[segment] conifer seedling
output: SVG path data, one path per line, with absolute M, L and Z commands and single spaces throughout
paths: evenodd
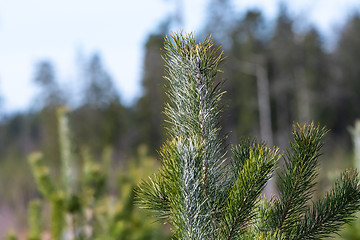
M 282 156 L 277 148 L 269 148 L 264 143 L 248 139 L 242 140 L 239 145 L 230 147 L 232 154 L 228 154 L 224 142 L 225 138 L 220 135 L 219 119 L 222 109 L 221 100 L 223 93 L 218 84 L 214 84 L 214 78 L 219 71 L 219 65 L 223 60 L 221 52 L 213 46 L 211 38 L 207 37 L 202 43 L 196 43 L 193 35 L 180 32 L 165 38 L 165 50 L 166 78 L 169 84 L 167 91 L 170 101 L 164 109 L 169 123 L 169 138 L 160 151 L 162 166 L 159 172 L 145 180 L 139 186 L 137 194 L 140 205 L 157 213 L 171 225 L 174 239 L 186 240 L 285 239 L 295 240 L 310 239 L 323 239 L 338 231 L 341 226 L 354 218 L 354 213 L 360 209 L 360 194 L 358 173 L 355 169 L 343 172 L 330 191 L 322 199 L 311 201 L 319 166 L 318 159 L 321 154 L 322 140 L 327 130 L 314 124 L 295 124 L 289 150 Z M 281 157 L 284 159 L 284 166 L 277 176 L 277 183 L 279 196 L 266 199 L 261 194 Z

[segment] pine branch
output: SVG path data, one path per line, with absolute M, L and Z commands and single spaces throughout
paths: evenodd
M 226 226 L 224 230 L 227 229 L 227 234 L 226 239 L 236 239 L 235 236 L 240 236 L 251 223 L 255 214 L 254 209 L 260 194 L 265 186 L 266 183 L 270 178 L 276 164 L 279 158 L 277 149 L 269 149 L 262 145 L 258 145 L 253 141 L 252 146 L 248 146 L 245 151 L 243 146 L 234 149 L 234 162 L 243 162 L 242 167 L 239 171 L 238 176 L 229 194 L 224 211 L 224 221 Z M 248 140 L 245 145 L 250 143 Z M 244 161 L 243 157 L 247 159 Z
M 248 232 L 241 238 L 239 239 L 250 240 L 285 240 L 286 238 L 282 236 L 282 235 L 278 233 L 262 232 Z
M 256 205 L 255 210 L 256 216 L 255 214 L 253 225 L 251 230 L 255 233 L 267 233 L 272 234 L 275 232 L 280 233 L 280 231 L 273 231 L 273 229 L 276 229 L 276 225 L 274 228 L 273 220 L 274 200 L 275 196 L 272 196 L 269 200 L 263 195 L 261 195 L 258 202 L 257 207 Z
M 343 224 L 348 223 L 355 218 L 354 213 L 360 210 L 360 190 L 358 174 L 357 170 L 350 170 L 344 172 L 341 176 L 335 183 L 331 191 L 327 193 L 324 199 L 319 200 L 310 208 L 306 211 L 303 219 L 298 223 L 298 227 L 293 239 L 318 239 L 327 237 L 339 230 L 339 229 Z
M 290 143 L 291 152 L 288 152 L 285 161 L 285 170 L 279 174 L 279 180 L 278 184 L 280 199 L 275 201 L 274 218 L 271 220 L 276 224 L 276 228 L 282 231 L 286 231 L 291 229 L 295 225 L 297 220 L 305 209 L 307 201 L 311 200 L 311 197 L 315 183 L 314 181 L 317 175 L 318 159 L 322 145 L 322 138 L 325 134 L 326 130 L 312 124 L 302 126 L 298 124 L 294 126 L 293 136 L 294 134 L 294 141 Z
M 175 142 L 167 142 L 161 149 L 160 153 L 162 160 L 162 167 L 159 173 L 154 174 L 153 176 L 139 184 L 137 191 L 137 202 L 144 208 L 149 209 L 160 214 L 160 216 L 164 218 L 168 221 L 170 221 L 171 206 L 170 197 L 169 195 L 175 195 L 178 193 L 177 186 L 180 176 L 179 170 L 177 166 L 178 162 L 177 161 L 178 159 L 176 155 Z
M 232 165 L 231 169 L 233 170 L 233 175 L 237 178 L 243 169 L 244 164 L 249 160 L 251 150 L 257 149 L 256 148 L 256 146 L 263 147 L 265 147 L 265 144 L 261 142 L 262 143 L 257 143 L 256 139 L 246 138 L 243 139 L 239 141 L 241 142 L 236 146 L 231 149 L 232 150 L 233 158 Z

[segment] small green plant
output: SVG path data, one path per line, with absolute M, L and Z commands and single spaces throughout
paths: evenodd
M 29 227 L 28 240 L 40 240 L 42 232 L 44 232 L 47 226 L 43 226 L 41 217 L 42 207 L 47 202 L 50 206 L 50 232 L 52 240 L 84 240 L 88 239 L 107 240 L 119 239 L 132 240 L 152 240 L 168 239 L 168 234 L 164 228 L 158 224 L 152 224 L 155 220 L 138 211 L 134 204 L 134 191 L 140 178 L 145 176 L 155 169 L 154 160 L 146 157 L 146 150 L 141 150 L 138 157 L 128 167 L 124 164 L 119 173 L 119 182 L 111 174 L 111 149 L 105 150 L 101 161 L 96 161 L 85 147 L 81 154 L 81 161 L 73 155 L 68 118 L 69 111 L 62 107 L 58 112 L 59 128 L 59 137 L 61 148 L 61 171 L 59 175 L 60 181 L 55 181 L 44 161 L 41 153 L 34 153 L 28 158 L 39 190 L 46 201 L 32 201 L 29 206 Z M 110 180 L 117 183 L 111 182 L 119 193 L 119 196 L 106 190 Z M 143 172 L 142 167 L 146 167 L 146 175 Z
M 32 200 L 29 205 L 28 214 L 29 231 L 28 236 L 28 240 L 41 240 L 42 229 L 41 218 L 41 202 L 38 200 Z
M 266 199 L 260 195 L 281 157 L 277 148 L 269 148 L 263 143 L 248 139 L 242 140 L 238 146 L 231 147 L 232 157 L 228 159 L 224 139 L 220 134 L 219 118 L 222 108 L 220 100 L 223 94 L 215 80 L 219 64 L 222 60 L 222 54 L 214 47 L 209 37 L 202 43 L 196 43 L 192 34 L 176 33 L 165 39 L 165 48 L 166 78 L 169 83 L 168 94 L 171 102 L 166 105 L 165 113 L 170 124 L 168 129 L 170 138 L 161 150 L 162 167 L 159 172 L 141 183 L 138 190 L 138 199 L 141 206 L 157 213 L 171 225 L 175 239 L 187 240 L 212 239 L 216 240 L 245 239 L 289 239 L 293 240 L 314 239 L 322 239 L 338 231 L 340 227 L 354 217 L 354 213 L 360 209 L 360 194 L 358 173 L 355 169 L 343 172 L 330 191 L 322 199 L 311 202 L 313 190 L 318 172 L 318 159 L 321 153 L 322 139 L 327 131 L 313 124 L 305 125 L 295 124 L 289 150 L 284 155 L 284 166 L 278 175 L 278 188 L 279 196 Z
M 15 234 L 13 233 L 9 233 L 8 235 L 7 233 L 6 240 L 17 240 L 17 238 Z

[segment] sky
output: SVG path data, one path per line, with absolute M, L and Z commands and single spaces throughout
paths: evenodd
M 1 112 L 11 112 L 25 110 L 31 105 L 36 104 L 36 96 L 38 89 L 32 82 L 35 67 L 38 62 L 45 59 L 52 61 L 55 66 L 57 79 L 63 84 L 74 94 L 79 91 L 78 68 L 80 60 L 87 58 L 96 52 L 100 53 L 106 69 L 113 78 L 120 93 L 121 98 L 125 104 L 130 104 L 141 95 L 141 81 L 144 50 L 144 45 L 149 34 L 157 29 L 161 21 L 174 12 L 177 5 L 174 0 L 0 0 L 0 96 L 2 97 Z M 304 22 L 310 22 L 320 29 L 325 36 L 334 36 L 341 25 L 349 14 L 360 9 L 360 0 L 293 0 L 287 2 L 289 11 Z M 206 17 L 207 0 L 182 0 L 184 22 L 182 28 L 188 31 L 200 31 Z M 234 8 L 240 13 L 244 12 L 249 8 L 257 8 L 264 12 L 267 18 L 271 19 L 277 14 L 279 0 L 233 0 Z

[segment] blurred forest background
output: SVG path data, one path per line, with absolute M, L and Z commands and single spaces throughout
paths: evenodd
M 211 33 L 217 45 L 221 45 L 227 58 L 222 67 L 224 73 L 219 77 L 226 80 L 223 88 L 227 93 L 224 100 L 226 106 L 222 120 L 224 132 L 230 132 L 229 141 L 235 144 L 241 136 L 256 136 L 271 145 L 279 146 L 283 150 L 287 147 L 293 122 L 317 122 L 331 130 L 326 139 L 325 152 L 322 159 L 319 194 L 327 189 L 330 181 L 337 172 L 353 165 L 353 145 L 348 129 L 360 116 L 360 14 L 353 12 L 338 32 L 334 46 L 328 48 L 320 32 L 312 25 L 300 28 L 295 28 L 302 20 L 291 17 L 285 4 L 280 5 L 276 19 L 266 19 L 260 10 L 249 10 L 242 15 L 232 10 L 230 1 L 218 0 L 210 0 L 208 8 L 208 17 L 202 31 L 196 33 L 198 40 Z M 112 166 L 110 183 L 108 187 L 111 195 L 118 196 L 122 194 L 123 175 L 131 161 L 143 162 L 139 158 L 150 159 L 156 163 L 157 151 L 166 137 L 162 109 L 167 97 L 164 93 L 164 68 L 161 56 L 164 37 L 168 34 L 172 26 L 182 21 L 178 14 L 167 18 L 148 36 L 144 50 L 142 81 L 143 94 L 133 105 L 127 106 L 122 103 L 114 85 L 114 80 L 107 70 L 100 52 L 94 53 L 84 61 L 79 70 L 82 74 L 77 81 L 82 84 L 82 91 L 75 96 L 60 83 L 55 63 L 48 59 L 41 60 L 34 67 L 33 83 L 39 88 L 39 95 L 30 110 L 8 114 L 4 113 L 0 121 L 0 237 L 11 229 L 21 232 L 27 228 L 26 217 L 28 202 L 32 199 L 41 197 L 37 189 L 26 156 L 35 151 L 43 152 L 44 158 L 56 177 L 60 161 L 60 153 L 56 109 L 64 104 L 70 107 L 70 124 L 74 146 L 74 153 L 80 155 L 85 148 L 95 159 L 101 159 L 105 149 L 112 149 Z M 80 104 L 73 104 L 75 97 Z

